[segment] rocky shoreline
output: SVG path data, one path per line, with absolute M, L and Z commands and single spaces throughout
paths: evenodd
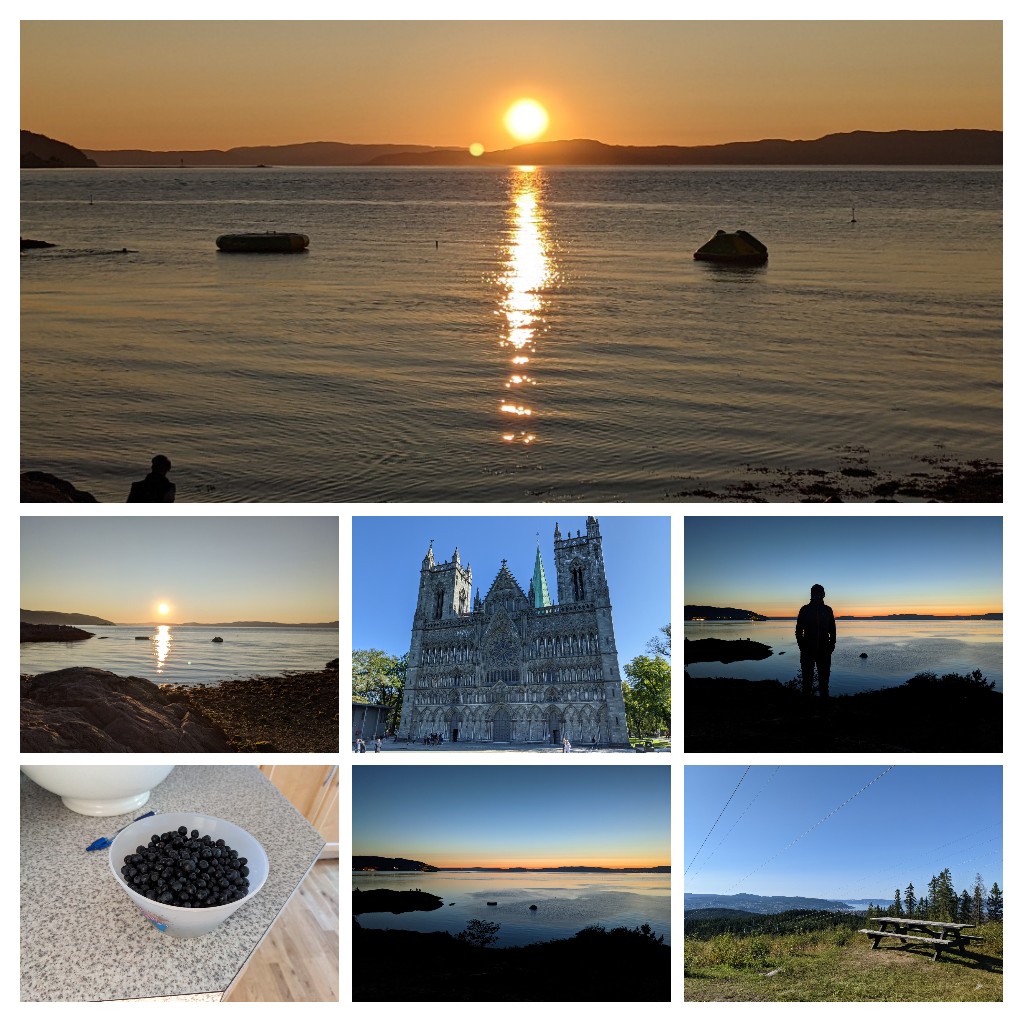
M 276 677 L 257 676 L 246 679 L 225 681 L 211 686 L 183 686 L 164 683 L 158 688 L 168 696 L 182 701 L 217 724 L 227 735 L 234 751 L 248 753 L 314 753 L 339 751 L 339 688 L 338 659 L 333 659 L 323 670 L 291 673 Z
M 20 622 L 20 643 L 39 642 L 73 642 L 88 639 L 96 635 L 96 634 L 74 626 L 57 624 L 40 624 Z
M 224 752 L 243 753 L 325 753 L 338 751 L 338 662 L 334 659 L 324 670 L 228 681 L 209 686 L 158 685 L 139 677 L 124 677 L 95 668 L 77 667 L 21 678 L 21 752 L 26 753 L 190 753 Z

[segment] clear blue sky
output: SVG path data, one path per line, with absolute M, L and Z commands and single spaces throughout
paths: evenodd
M 246 516 L 76 516 L 21 517 L 21 606 L 26 609 L 89 613 L 117 623 L 256 620 L 289 622 L 319 622 L 339 619 L 338 517 Z M 157 611 L 161 602 L 170 606 L 165 614 Z
M 794 615 L 808 599 L 811 585 L 821 583 L 836 614 L 862 615 L 913 612 L 929 614 L 972 614 L 1002 611 L 1002 517 L 924 516 L 794 516 L 790 517 L 686 516 L 684 528 L 684 591 L 686 603 L 739 607 L 772 616 Z
M 449 561 L 458 546 L 462 564 L 472 566 L 474 595 L 477 587 L 484 598 L 501 567 L 501 560 L 507 557 L 509 569 L 526 594 L 532 579 L 538 537 L 552 600 L 557 600 L 553 545 L 556 517 L 563 535 L 586 530 L 586 514 L 559 518 L 554 516 L 466 517 L 353 517 L 353 649 L 377 648 L 400 656 L 408 651 L 419 586 L 421 564 L 432 538 L 436 562 Z M 645 651 L 646 642 L 671 620 L 670 581 L 670 517 L 599 516 L 599 520 L 620 666 Z
M 687 892 L 701 893 L 779 895 L 842 899 L 890 898 L 910 881 L 921 895 L 932 876 L 949 867 L 958 893 L 973 886 L 976 871 L 981 873 L 987 890 L 997 881 L 1002 889 L 1002 768 L 998 766 L 897 766 L 807 834 L 810 829 L 883 772 L 887 766 L 752 766 L 744 779 L 745 766 L 690 766 L 684 769 L 684 857 L 679 860 Z
M 370 765 L 353 767 L 353 854 L 406 857 L 442 867 L 660 866 L 670 864 L 670 775 L 668 766 L 633 765 L 575 765 L 559 763 L 540 766 L 512 765 Z

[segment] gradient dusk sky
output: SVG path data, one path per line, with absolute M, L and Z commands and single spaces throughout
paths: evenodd
M 903 613 L 940 614 L 977 614 L 1002 611 L 1002 521 L 1001 517 L 919 516 L 835 516 L 750 517 L 738 516 L 687 516 L 684 528 L 684 603 L 742 608 L 770 616 L 795 616 L 800 606 L 808 601 L 810 586 L 820 582 L 836 615 L 865 615 Z
M 337 517 L 174 516 L 160 517 L 22 516 L 21 521 L 21 606 L 28 609 L 86 613 L 120 623 L 165 621 L 169 623 L 235 621 L 326 622 L 338 619 L 339 570 Z M 164 615 L 157 610 L 162 601 L 170 606 Z
M 975 873 L 981 872 L 987 891 L 995 881 L 1003 888 L 1002 839 L 1002 766 L 940 765 L 856 766 L 813 765 L 687 766 L 684 770 L 684 885 L 687 893 L 783 895 L 835 899 L 892 899 L 895 889 L 912 882 L 918 895 L 924 895 L 930 878 L 948 866 L 957 892 L 973 888 Z
M 502 125 L 503 113 L 516 99 L 529 95 L 544 105 L 551 119 L 543 140 L 586 138 L 627 145 L 698 145 L 770 138 L 813 139 L 832 132 L 1002 127 L 1002 27 L 999 21 L 736 21 L 433 21 L 262 21 L 23 21 L 21 31 L 21 127 L 85 148 L 197 149 L 323 141 L 507 148 L 515 143 Z M 544 13 L 560 15 L 557 3 Z
M 670 770 L 668 766 L 630 765 L 510 765 L 503 766 L 375 765 L 353 766 L 352 817 L 354 855 L 400 857 L 423 861 L 438 867 L 546 867 L 569 866 L 648 867 L 670 865 Z
M 557 521 L 564 536 L 586 530 L 586 514 L 569 516 L 353 517 L 353 649 L 379 649 L 398 656 L 408 652 L 423 560 L 432 539 L 436 563 L 449 561 L 458 546 L 461 562 L 473 569 L 473 589 L 485 597 L 501 567 L 502 558 L 525 593 L 530 589 L 539 537 L 542 559 L 552 601 L 558 601 L 553 551 L 554 526 Z M 646 643 L 671 621 L 670 517 L 601 516 L 599 522 L 620 666 L 645 651 Z

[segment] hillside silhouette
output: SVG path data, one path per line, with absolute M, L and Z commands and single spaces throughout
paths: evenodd
M 770 139 L 705 146 L 621 146 L 588 139 L 565 140 L 527 144 L 472 157 L 465 148 L 393 144 L 354 144 L 324 141 L 272 146 L 250 146 L 227 149 L 153 151 L 138 149 L 104 150 L 85 149 L 84 154 L 102 166 L 259 166 L 420 166 L 597 165 L 753 166 L 774 165 L 998 165 L 1002 164 L 1002 131 L 954 129 L 942 131 L 851 132 L 831 134 L 815 140 Z

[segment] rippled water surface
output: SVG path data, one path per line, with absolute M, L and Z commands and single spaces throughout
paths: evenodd
M 471 918 L 479 918 L 500 924 L 499 945 L 513 946 L 568 937 L 589 925 L 636 927 L 646 922 L 670 944 L 670 873 L 444 872 L 431 873 L 353 872 L 353 887 L 358 889 L 385 888 L 396 890 L 420 889 L 444 899 L 444 906 L 433 911 L 359 914 L 358 920 L 363 927 L 459 933 Z M 489 900 L 498 903 L 495 907 L 487 906 Z
M 859 467 L 909 475 L 930 459 L 1001 459 L 1001 172 L 987 169 L 213 169 L 22 171 L 22 235 L 60 243 L 22 257 L 22 464 L 67 478 L 103 500 L 122 501 L 157 450 L 172 457 L 179 500 L 660 500 L 680 490 L 756 485 L 758 471 Z M 742 227 L 763 238 L 772 254 L 766 267 L 741 270 L 694 262 L 690 254 L 716 230 Z M 288 256 L 218 254 L 213 241 L 221 232 L 297 229 L 312 238 L 308 253 Z
M 980 668 L 988 680 L 1002 690 L 1003 623 L 999 621 L 941 620 L 926 622 L 845 621 L 837 620 L 837 645 L 833 655 L 829 689 L 835 695 L 898 685 L 921 672 L 948 673 L 968 673 Z M 686 665 L 686 671 L 696 678 L 721 677 L 757 680 L 774 678 L 784 682 L 800 676 L 799 653 L 795 640 L 795 619 L 764 622 L 686 622 L 685 637 L 691 640 L 712 637 L 728 640 L 748 638 L 772 646 L 772 657 L 757 661 L 707 662 Z
M 138 675 L 157 683 L 206 683 L 255 675 L 279 675 L 288 671 L 322 670 L 327 661 L 340 657 L 337 630 L 295 627 L 82 626 L 86 630 L 96 634 L 93 638 L 73 643 L 21 643 L 21 672 L 34 674 L 74 666 L 97 667 L 120 675 Z M 221 636 L 224 643 L 213 643 L 213 636 Z

